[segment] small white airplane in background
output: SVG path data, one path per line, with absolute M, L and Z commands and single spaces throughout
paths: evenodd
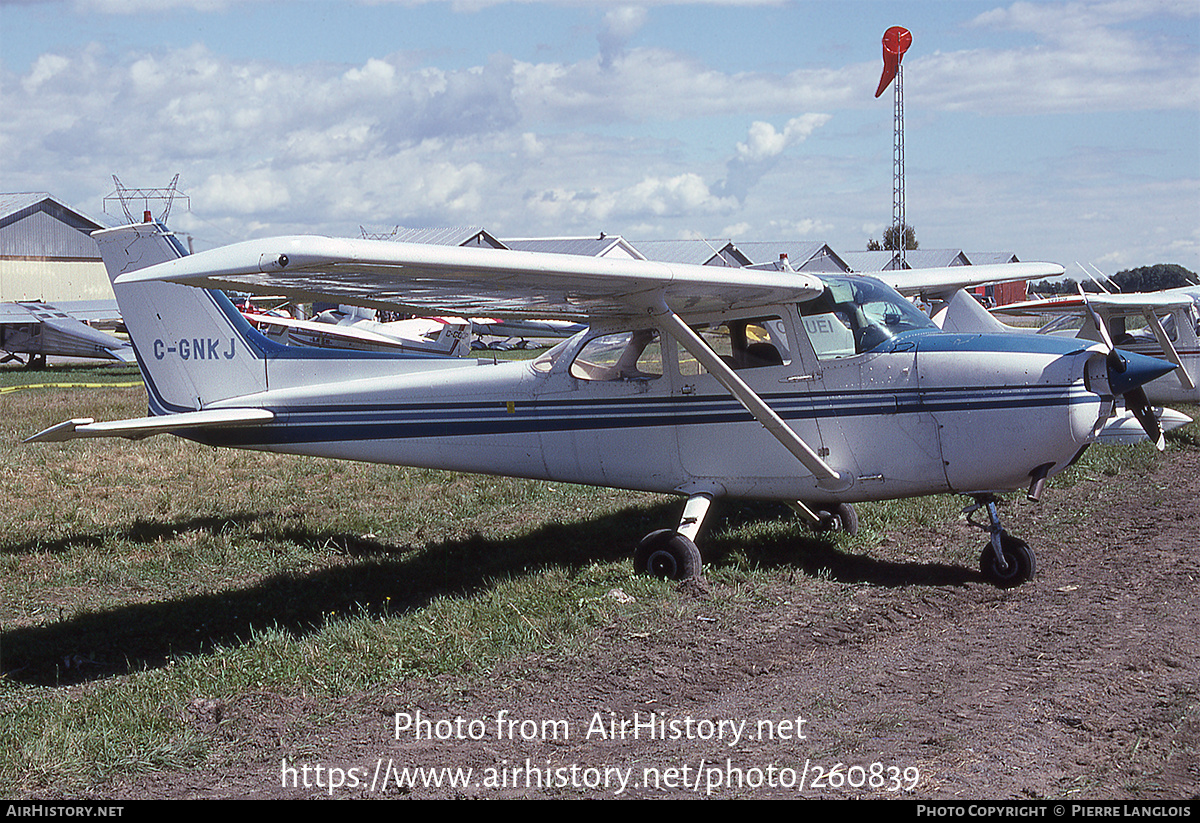
M 416 318 L 386 322 L 378 321 L 376 310 L 367 310 L 354 306 L 343 305 L 323 312 L 308 321 L 268 312 L 242 312 L 249 322 L 271 339 L 283 344 L 378 352 L 401 352 L 414 356 L 468 356 L 471 350 L 472 327 L 471 322 L 460 318 Z
M 1037 500 L 1047 478 L 1067 468 L 1095 438 L 1120 396 L 1174 368 L 1170 362 L 1129 354 L 1117 370 L 1103 345 L 1051 336 L 945 333 L 897 292 L 875 278 L 711 267 L 538 253 L 306 236 L 263 239 L 188 256 L 166 227 L 147 222 L 95 233 L 149 389 L 150 416 L 122 421 L 69 420 L 33 436 L 30 441 L 172 433 L 206 444 L 670 493 L 686 498 L 679 524 L 647 535 L 633 553 L 636 570 L 674 578 L 699 576 L 701 557 L 695 542 L 714 499 L 729 497 L 788 501 L 813 522 L 855 526 L 855 502 L 954 492 L 970 496 L 989 517 L 980 565 L 984 578 L 1000 586 L 1015 586 L 1035 574 L 1034 551 L 1001 528 L 994 495 L 1023 488 Z M 585 330 L 531 360 L 502 362 L 279 346 L 253 329 L 220 289 L 397 310 L 416 315 L 555 319 L 589 324 Z
M 1060 315 L 1060 319 L 1046 324 L 1039 331 L 1044 334 L 1066 334 L 1111 345 L 1119 349 L 1166 359 L 1176 365 L 1175 372 L 1146 384 L 1144 390 L 1150 402 L 1166 403 L 1179 402 L 1200 403 L 1200 287 L 1183 287 L 1157 292 L 1133 293 L 1093 293 L 1052 298 L 1002 306 L 994 311 L 998 314 L 1032 316 Z M 1072 318 L 1084 318 L 1077 330 L 1067 327 Z M 1129 319 L 1145 324 L 1136 329 L 1129 329 Z
M 271 339 L 284 344 L 368 351 L 399 351 L 414 356 L 469 356 L 475 348 L 528 348 L 527 338 L 550 339 L 569 337 L 586 328 L 582 324 L 557 321 L 480 319 L 469 319 L 448 317 L 416 318 L 394 321 L 378 321 L 376 310 L 341 304 L 337 309 L 325 310 L 308 321 L 273 311 L 242 311 L 253 326 Z M 482 337 L 494 337 L 498 340 L 490 345 L 481 341 Z
M 0 362 L 20 361 L 22 355 L 29 356 L 24 365 L 44 365 L 46 356 L 58 356 L 134 362 L 133 349 L 128 342 L 98 329 L 92 325 L 117 325 L 121 319 L 115 301 L 71 301 L 52 304 L 31 301 L 0 304 L 0 352 L 6 353 Z

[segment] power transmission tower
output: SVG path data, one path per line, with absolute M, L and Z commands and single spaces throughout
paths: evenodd
M 163 202 L 164 206 L 158 220 L 165 225 L 172 206 L 177 198 L 184 200 L 190 209 L 190 198 L 177 192 L 177 186 L 179 175 L 175 175 L 169 186 L 157 188 L 127 188 L 114 173 L 113 178 L 115 185 L 115 191 L 104 198 L 105 212 L 108 213 L 107 204 L 111 201 L 118 201 L 129 223 L 152 222 L 152 213 L 149 206 L 150 201 Z M 131 202 L 142 201 L 143 212 L 141 220 L 135 218 L 130 208 Z

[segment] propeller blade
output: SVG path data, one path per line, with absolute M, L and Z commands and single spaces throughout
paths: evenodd
M 1165 449 L 1165 437 L 1158 420 L 1151 407 L 1143 388 L 1139 386 L 1125 393 L 1124 398 L 1126 406 L 1139 422 L 1150 440 L 1160 452 Z
M 1081 287 L 1080 292 L 1084 304 L 1093 322 L 1096 326 L 1101 337 L 1102 341 L 1111 354 L 1116 349 L 1108 329 L 1107 325 L 1095 310 L 1088 299 L 1086 294 Z
M 1165 449 L 1165 437 L 1159 421 L 1149 403 L 1143 385 L 1174 370 L 1174 364 L 1152 357 L 1131 352 L 1122 352 L 1116 349 L 1110 349 L 1106 358 L 1109 388 L 1113 395 L 1122 397 L 1128 411 L 1135 417 L 1150 440 L 1160 451 Z

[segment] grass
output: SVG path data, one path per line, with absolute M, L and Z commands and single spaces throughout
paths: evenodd
M 343 697 L 410 677 L 485 678 L 499 663 L 579 655 L 605 635 L 653 635 L 688 612 L 747 609 L 782 579 L 807 598 L 838 598 L 848 584 L 902 585 L 958 583 L 971 578 L 961 565 L 904 557 L 881 559 L 876 550 L 892 528 L 930 528 L 957 518 L 963 499 L 943 497 L 861 506 L 858 537 L 815 538 L 781 505 L 728 503 L 718 508 L 706 538 L 713 598 L 700 604 L 663 582 L 631 575 L 629 551 L 641 536 L 678 518 L 677 500 L 640 493 L 255 453 L 216 450 L 172 438 L 18 446 L 22 438 L 80 412 L 102 419 L 143 415 L 144 389 L 116 387 L 40 388 L 1 393 L 0 437 L 12 445 L 0 455 L 0 489 L 8 503 L 0 517 L 0 576 L 6 595 L 0 607 L 0 795 L 17 798 L 68 795 L 127 772 L 188 767 L 215 755 L 215 738 L 196 713 L 250 693 Z M 68 381 L 3 371 L 0 383 L 122 383 L 121 371 L 77 372 Z M 1091 450 L 1072 474 L 1107 473 L 1111 463 L 1152 459 L 1136 446 L 1116 456 Z M 1173 436 L 1172 448 L 1196 446 L 1195 424 Z

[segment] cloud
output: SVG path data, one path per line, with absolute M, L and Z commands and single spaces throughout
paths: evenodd
M 600 66 L 605 69 L 610 67 L 615 56 L 621 53 L 629 39 L 644 25 L 647 17 L 646 8 L 639 6 L 620 6 L 605 13 L 602 28 L 598 35 L 600 51 Z
M 969 27 L 1033 35 L 1034 44 L 1004 50 L 979 49 L 915 56 L 905 77 L 917 104 L 940 109 L 1022 114 L 1195 109 L 1200 106 L 1200 60 L 1194 45 L 1195 22 L 1200 13 L 1197 3 L 1168 0 L 1115 0 L 1108 2 L 1037 3 L 1021 2 L 983 13 L 971 21 Z
M 117 173 L 130 185 L 161 185 L 177 172 L 196 212 L 231 231 L 357 231 L 358 224 L 477 225 L 518 234 L 624 232 L 636 226 L 647 236 L 709 235 L 734 227 L 743 236 L 804 235 L 861 248 L 872 214 L 890 212 L 890 107 L 872 97 L 880 71 L 874 42 L 870 61 L 816 65 L 829 57 L 777 53 L 729 70 L 729 58 L 690 48 L 685 35 L 655 29 L 657 1 L 626 4 L 585 5 L 556 21 L 576 39 L 472 60 L 467 45 L 461 51 L 396 53 L 349 47 L 350 61 L 309 59 L 298 49 L 273 60 L 235 56 L 237 44 L 132 46 L 83 44 L 48 47 L 17 73 L 0 66 L 6 108 L 0 131 L 8 188 L 52 191 L 93 210 Z M 905 61 L 910 132 L 909 213 L 931 243 L 935 223 L 952 244 L 996 232 L 1050 243 L 1071 198 L 1109 199 L 1108 191 L 1046 186 L 1023 172 L 1078 156 L 1076 142 L 1106 143 L 1107 136 L 1083 134 L 1099 122 L 1090 112 L 1123 111 L 1161 133 L 1162 111 L 1185 130 L 1200 110 L 1200 60 L 1194 48 L 1195 3 L 1112 2 L 1015 3 L 980 14 L 945 36 L 953 50 L 935 51 L 920 37 Z M 1021 138 L 996 141 L 1014 159 L 1013 172 L 979 146 L 1009 124 L 1015 130 L 1051 125 L 1056 153 L 1029 158 Z M 1196 216 L 1195 165 L 1177 173 L 1190 184 L 1163 191 L 1161 211 L 1141 207 L 1148 190 L 1128 187 L 1130 212 Z M 972 189 L 991 196 L 956 200 L 954 183 L 966 156 L 988 158 Z M 973 130 L 961 112 L 1029 117 Z M 1146 156 L 1113 170 L 1115 177 L 1130 177 L 1127 165 L 1163 179 L 1171 177 Z M 1173 237 L 1152 236 L 1139 224 L 1138 248 L 1172 249 Z M 210 5 L 203 0 L 153 0 L 158 11 Z M 80 7 L 109 10 L 107 0 L 77 0 L 60 5 L 74 15 Z M 1186 135 L 1145 147 L 1169 157 Z M 1192 256 L 1197 255 L 1194 229 L 1177 231 Z M 122 0 L 111 13 L 148 8 L 141 0 Z M 591 52 L 566 58 L 587 39 L 580 32 L 595 33 Z M 968 132 L 977 140 L 964 150 L 948 136 Z M 531 21 L 542 9 L 517 3 Z M 472 25 L 464 10 L 452 25 Z M 938 134 L 922 125 L 937 116 Z
M 817 129 L 829 122 L 831 114 L 812 113 L 788 120 L 781 132 L 768 122 L 756 121 L 750 126 L 746 141 L 737 143 L 736 153 L 727 164 L 725 180 L 717 188 L 721 194 L 742 201 L 757 182 L 771 170 L 779 156 L 789 147 L 806 139 Z

